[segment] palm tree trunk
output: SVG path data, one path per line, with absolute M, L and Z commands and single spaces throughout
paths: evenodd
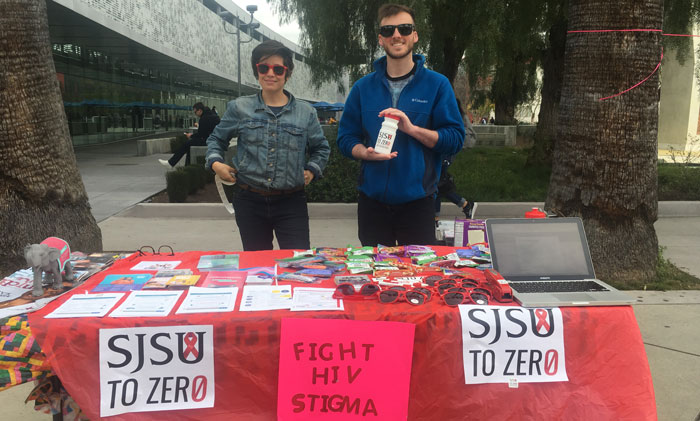
M 600 33 L 569 33 L 566 45 L 565 68 L 551 178 L 545 208 L 569 216 L 581 216 L 584 220 L 596 272 L 600 278 L 620 282 L 647 281 L 654 278 L 658 252 L 658 243 L 653 224 L 657 218 L 657 142 L 659 87 L 658 73 L 627 93 L 605 100 L 599 99 L 622 92 L 647 77 L 655 68 L 661 57 L 661 35 L 657 32 L 604 32 Z M 624 0 L 612 3 L 604 0 L 572 0 L 569 7 L 568 31 L 603 29 L 661 29 L 664 0 Z
M 87 195 L 75 159 L 53 61 L 49 37 L 46 4 L 44 0 L 1 0 L 0 5 L 0 95 L 2 102 L 0 109 L 0 228 L 0 275 L 5 275 L 26 266 L 21 252 L 26 244 L 39 242 L 49 236 L 56 236 L 67 240 L 72 249 L 87 252 L 102 250 L 101 233 L 91 213 Z

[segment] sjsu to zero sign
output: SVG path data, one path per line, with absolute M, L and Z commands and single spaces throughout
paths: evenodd
M 514 307 L 488 306 L 459 306 L 462 324 L 463 360 L 466 384 L 542 382 L 568 381 L 565 364 L 565 354 L 563 336 L 564 329 L 561 312 L 558 308 L 541 309 Z
M 101 416 L 108 416 L 131 412 L 158 411 L 181 409 L 213 407 L 214 399 L 213 327 L 209 325 L 174 326 L 115 329 L 101 329 L 99 333 L 100 347 L 100 376 Z

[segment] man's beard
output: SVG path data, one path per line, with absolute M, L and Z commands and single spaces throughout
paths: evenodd
M 392 54 L 389 50 L 386 45 L 382 47 L 384 47 L 385 52 L 387 56 L 393 59 L 401 59 L 411 54 L 412 54 L 413 45 L 408 45 L 408 43 L 405 44 L 410 48 L 407 48 L 406 52 L 400 55 Z

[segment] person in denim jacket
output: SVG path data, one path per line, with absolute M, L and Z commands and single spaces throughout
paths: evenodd
M 258 45 L 252 52 L 251 65 L 263 91 L 258 94 L 240 97 L 229 102 L 221 122 L 207 139 L 206 167 L 211 169 L 224 181 L 237 183 L 236 192 L 232 201 L 244 251 L 272 249 L 273 231 L 281 249 L 310 249 L 308 212 L 304 187 L 322 175 L 330 154 L 330 147 L 321 129 L 315 109 L 308 103 L 298 100 L 283 87 L 291 75 L 294 67 L 292 51 L 278 41 L 270 40 Z M 230 164 L 223 161 L 231 137 L 238 137 L 236 155 Z

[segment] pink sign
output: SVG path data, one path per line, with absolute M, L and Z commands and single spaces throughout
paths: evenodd
M 326 319 L 291 319 L 282 319 L 281 332 L 277 413 L 279 420 L 311 420 L 388 419 L 397 420 L 406 419 L 415 325 L 407 323 Z

